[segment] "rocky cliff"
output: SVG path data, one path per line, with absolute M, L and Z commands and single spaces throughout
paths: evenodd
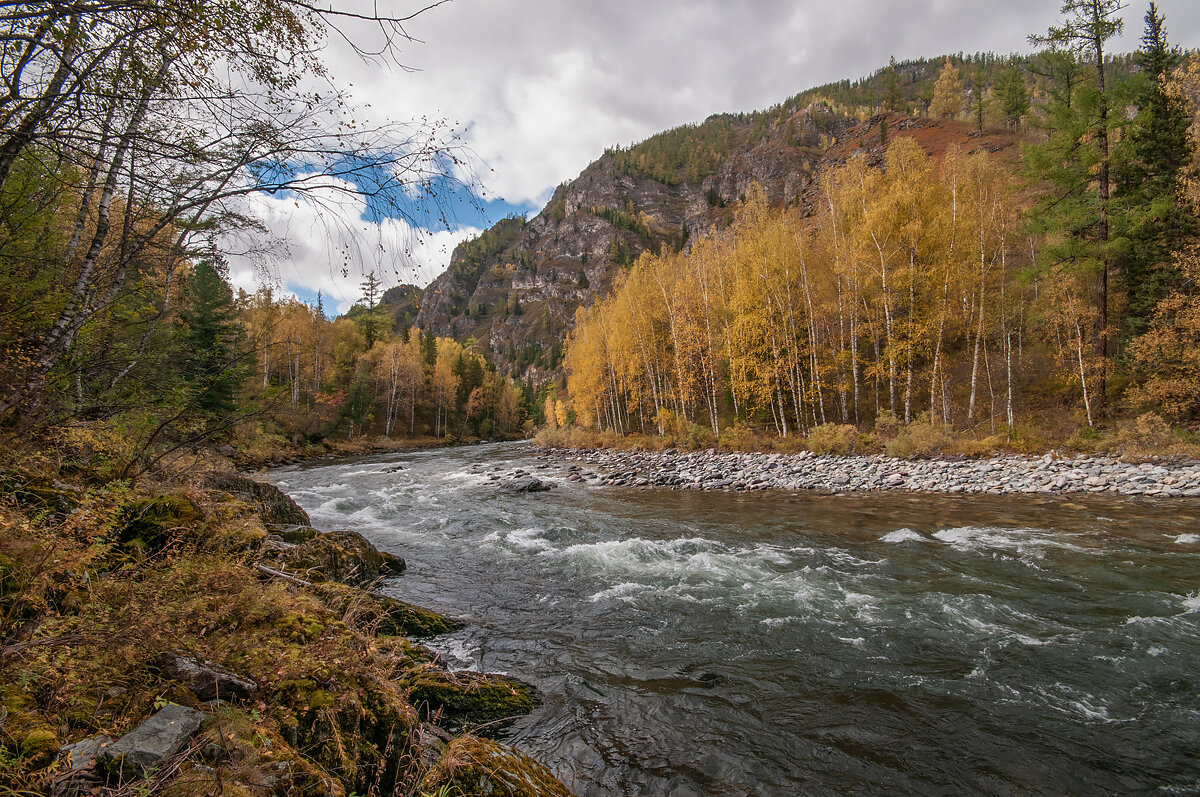
M 629 149 L 608 151 L 570 182 L 560 185 L 545 208 L 532 219 L 508 218 L 454 250 L 449 268 L 424 290 L 416 323 L 424 329 L 465 341 L 474 339 L 480 348 L 491 353 L 500 371 L 540 380 L 560 366 L 564 336 L 573 325 L 576 309 L 609 289 L 617 275 L 645 251 L 686 248 L 690 242 L 729 221 L 733 208 L 753 182 L 761 185 L 772 202 L 812 208 L 821 171 L 859 151 L 881 160 L 880 122 L 886 119 L 892 134 L 914 136 L 935 156 L 955 141 L 969 151 L 980 147 L 995 151 L 1011 146 L 1013 137 L 994 130 L 981 137 L 969 124 L 918 119 L 896 114 L 879 114 L 864 120 L 835 113 L 827 103 L 815 101 L 802 108 L 782 106 L 767 112 L 712 116 L 703 123 L 667 131 Z

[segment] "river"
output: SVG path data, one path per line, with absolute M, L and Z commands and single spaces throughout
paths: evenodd
M 507 673 L 537 685 L 543 699 L 533 714 L 512 726 L 504 739 L 539 758 L 579 795 L 1012 794 L 1200 794 L 1200 501 L 1178 500 L 859 494 L 678 492 L 589 486 L 565 481 L 561 464 L 545 468 L 528 445 L 503 443 L 279 468 L 269 475 L 309 512 L 316 528 L 352 528 L 408 562 L 408 572 L 385 587 L 389 594 L 469 621 L 466 630 L 430 642 L 455 668 Z M 489 476 L 521 468 L 560 484 L 553 492 L 500 496 Z

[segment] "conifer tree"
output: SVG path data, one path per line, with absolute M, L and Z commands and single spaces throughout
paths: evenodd
M 1110 108 L 1114 103 L 1106 77 L 1105 44 L 1123 30 L 1123 21 L 1118 15 L 1123 6 L 1121 0 L 1065 0 L 1062 9 L 1064 24 L 1050 27 L 1045 35 L 1030 35 L 1030 42 L 1078 54 L 1080 60 L 1091 64 L 1091 80 L 1072 93 L 1071 88 L 1053 100 L 1048 108 L 1052 133 L 1047 143 L 1028 149 L 1026 163 L 1033 175 L 1052 182 L 1056 192 L 1035 206 L 1033 229 L 1051 235 L 1040 256 L 1041 264 L 1059 263 L 1094 272 L 1095 282 L 1092 346 L 1098 369 L 1095 385 L 1097 407 L 1104 407 L 1108 349 L 1108 282 L 1112 254 L 1110 250 Z M 1074 75 L 1068 68 L 1064 74 Z
M 961 113 L 963 105 L 963 87 L 959 77 L 958 69 L 953 65 L 949 58 L 947 58 L 941 73 L 934 86 L 932 102 L 930 106 L 930 113 L 934 116 L 946 119 L 953 119 Z
M 891 112 L 902 113 L 906 111 L 903 95 L 899 83 L 896 68 L 896 62 L 894 56 L 891 56 L 887 70 L 887 77 L 885 105 Z
M 1133 99 L 1139 110 L 1114 156 L 1115 198 L 1114 215 L 1118 232 L 1127 242 L 1124 261 L 1128 291 L 1126 330 L 1135 335 L 1144 330 L 1156 304 L 1177 281 L 1179 276 L 1170 252 L 1178 250 L 1184 240 L 1197 232 L 1197 217 L 1179 202 L 1180 170 L 1191 161 L 1193 146 L 1188 134 L 1190 113 L 1182 97 L 1168 93 L 1166 84 L 1171 72 L 1181 61 L 1180 51 L 1168 45 L 1164 21 L 1155 3 L 1149 3 L 1141 49 L 1134 56 L 1141 70 Z
M 976 123 L 978 131 L 982 135 L 988 107 L 992 100 L 987 94 L 987 72 L 981 63 L 975 70 L 972 76 L 972 92 L 970 102 L 971 113 Z
M 1021 118 L 1028 112 L 1030 105 L 1030 99 L 1025 79 L 1019 67 L 1013 66 L 1000 73 L 996 83 L 996 91 L 1001 113 L 1006 124 L 1015 129 L 1019 126 Z
M 366 310 L 356 318 L 360 329 L 366 341 L 369 350 L 380 337 L 387 320 L 378 308 L 382 285 L 381 281 L 372 270 L 365 276 L 360 284 L 363 294 L 362 301 Z
M 187 283 L 184 306 L 179 315 L 181 344 L 184 353 L 183 374 L 193 401 L 200 411 L 212 420 L 230 416 L 235 408 L 236 392 L 246 377 L 246 369 L 239 356 L 239 350 L 243 335 L 242 328 L 237 321 L 232 291 L 219 270 L 222 262 L 206 258 L 195 265 Z

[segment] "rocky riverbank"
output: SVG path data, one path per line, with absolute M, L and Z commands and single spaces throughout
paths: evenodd
M 459 622 L 375 591 L 383 579 L 403 574 L 405 563 L 354 532 L 314 530 L 305 511 L 275 486 L 227 472 L 143 484 L 135 491 L 88 482 L 91 472 L 47 467 L 44 460 L 0 470 L 0 733 L 0 788 L 56 795 L 155 793 L 181 795 L 224 793 L 251 795 L 443 794 L 569 797 L 568 791 L 543 765 L 489 737 L 534 706 L 534 688 L 506 676 L 450 671 L 420 640 L 462 627 Z
M 670 449 L 660 452 L 542 448 L 540 457 L 548 470 L 558 470 L 566 480 L 598 485 L 695 490 L 759 491 L 764 490 L 812 490 L 830 492 L 900 490 L 917 492 L 1011 494 L 1097 493 L 1178 498 L 1200 498 L 1200 462 L 1191 459 L 1132 464 L 1113 458 L 1081 456 L 1061 458 L 1049 453 L 1040 457 L 1007 456 L 982 459 L 932 459 L 908 460 L 877 456 L 816 455 L 809 451 L 796 454 L 768 454 L 706 451 L 683 452 Z

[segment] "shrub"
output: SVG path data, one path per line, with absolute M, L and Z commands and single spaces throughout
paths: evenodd
M 896 437 L 900 430 L 902 425 L 896 415 L 888 410 L 882 410 L 875 419 L 874 428 L 875 436 L 882 440 L 887 441 Z
M 836 454 L 843 455 L 852 453 L 856 451 L 859 438 L 858 429 L 854 425 L 828 423 L 817 426 L 810 431 L 807 437 L 807 446 L 810 451 L 819 454 Z
M 887 442 L 885 448 L 889 456 L 900 458 L 928 455 L 949 448 L 953 441 L 952 437 L 946 427 L 933 425 L 926 416 L 900 428 L 895 437 Z

